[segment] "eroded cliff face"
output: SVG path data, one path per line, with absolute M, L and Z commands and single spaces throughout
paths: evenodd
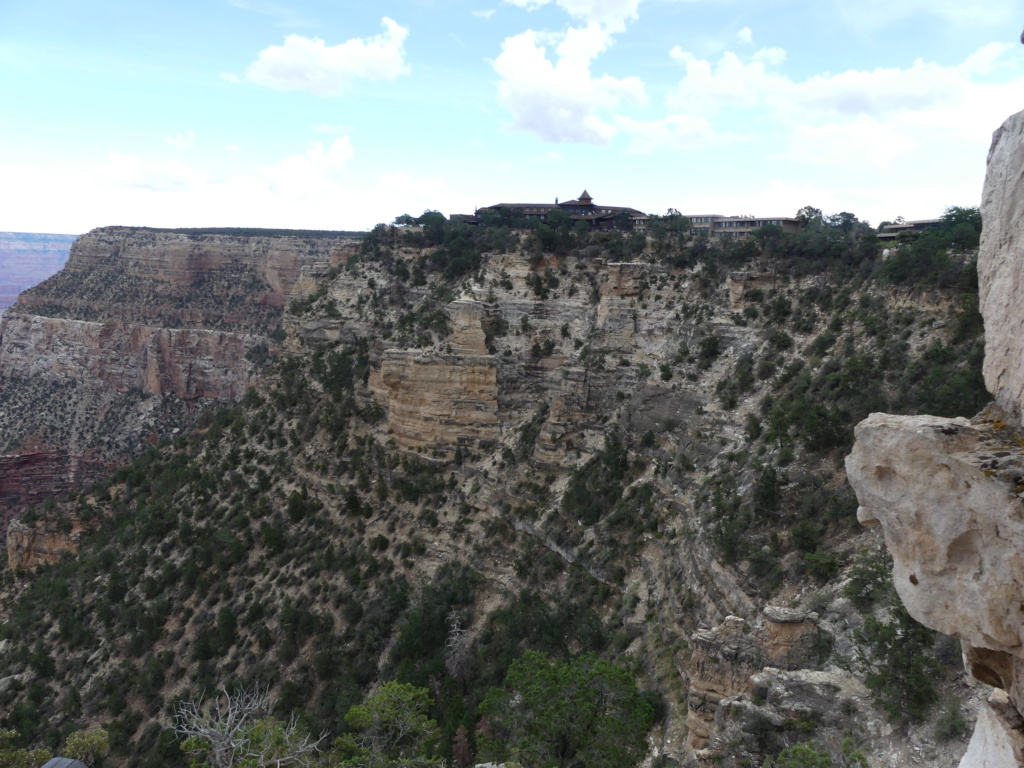
M 498 437 L 496 365 L 493 360 L 480 356 L 431 356 L 395 350 L 387 352 L 371 376 L 370 388 L 387 406 L 387 420 L 396 442 L 404 448 L 441 448 L 459 443 L 476 447 L 483 441 L 492 441 Z
M 12 488 L 22 487 L 17 469 L 27 444 L 40 439 L 48 448 L 36 463 L 67 465 L 57 476 L 75 479 L 73 467 L 89 452 L 106 461 L 125 457 L 151 435 L 170 435 L 212 404 L 239 399 L 255 380 L 280 329 L 284 305 L 303 268 L 339 259 L 352 240 L 343 236 L 285 234 L 180 232 L 118 227 L 96 229 L 76 240 L 64 270 L 22 295 L 0 322 L 0 392 L 6 407 L 0 410 L 0 448 L 10 471 L 4 481 Z M 11 492 L 3 495 L 8 504 L 32 498 Z
M 97 322 L 12 313 L 4 318 L 0 340 L 0 362 L 4 375 L 13 378 L 41 377 L 53 380 L 73 380 L 101 384 L 123 393 L 134 388 L 152 395 L 171 395 L 187 400 L 206 398 L 230 401 L 243 395 L 255 373 L 246 355 L 268 340 L 264 335 L 198 328 L 164 328 L 112 320 Z
M 769 605 L 754 623 L 731 615 L 720 625 L 712 629 L 699 631 L 692 636 L 693 649 L 688 667 L 690 678 L 687 721 L 687 748 L 699 751 L 697 764 L 722 758 L 720 750 L 705 750 L 716 731 L 716 714 L 725 699 L 754 692 L 755 683 L 753 677 L 768 667 L 791 670 L 814 667 L 829 645 L 815 622 L 806 613 Z
M 75 518 L 68 518 L 62 528 L 47 524 L 36 526 L 17 520 L 13 521 L 8 528 L 7 550 L 9 567 L 14 570 L 29 569 L 39 565 L 56 563 L 64 553 L 76 553 L 80 547 L 82 528 L 80 521 Z
M 894 562 L 894 584 L 909 613 L 924 624 L 961 639 L 966 668 L 974 678 L 997 689 L 982 712 L 961 768 L 1024 766 L 1024 464 L 1024 430 L 1020 427 L 1024 394 L 1024 315 L 1019 300 L 1024 284 L 1024 173 L 1024 113 L 1017 113 L 994 134 L 982 204 L 984 227 L 978 265 L 986 345 L 985 382 L 997 402 L 971 420 L 923 416 L 901 417 L 875 413 L 856 428 L 856 445 L 847 460 L 847 474 L 859 500 L 858 518 L 866 525 L 880 525 Z

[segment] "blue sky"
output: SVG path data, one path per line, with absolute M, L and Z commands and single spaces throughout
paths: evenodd
M 978 205 L 990 135 L 1006 116 L 1024 107 L 1024 47 L 1017 42 L 1024 19 L 1011 0 L 815 0 L 387 0 L 378 3 L 299 0 L 0 0 L 0 230 L 79 233 L 100 225 L 233 226 L 358 229 L 431 208 L 450 214 L 489 204 L 575 198 L 585 187 L 598 203 L 628 205 L 652 212 L 791 215 L 807 204 L 831 213 L 848 210 L 867 220 L 935 217 L 948 205 Z

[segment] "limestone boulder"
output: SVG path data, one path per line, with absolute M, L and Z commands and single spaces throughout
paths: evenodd
M 880 525 L 894 561 L 894 584 L 909 613 L 927 626 L 957 637 L 968 644 L 1024 658 L 1024 455 L 1016 430 L 992 412 L 973 420 L 873 414 L 855 428 L 856 445 L 846 462 L 848 478 L 859 499 L 858 519 L 866 525 Z
M 1006 693 L 996 690 L 988 703 L 979 710 L 978 717 L 971 740 L 961 762 L 961 768 L 1005 768 L 1024 764 L 1024 734 L 1021 729 L 1020 716 L 1008 701 Z

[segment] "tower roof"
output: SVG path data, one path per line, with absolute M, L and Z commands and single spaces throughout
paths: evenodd
M 589 194 L 586 189 L 582 193 L 578 198 L 580 202 L 588 202 L 592 200 L 591 196 Z

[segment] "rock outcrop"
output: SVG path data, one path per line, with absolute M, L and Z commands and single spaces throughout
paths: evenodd
M 985 324 L 985 351 L 984 374 L 987 387 L 1001 405 L 1019 420 L 1024 410 L 1024 358 L 1021 353 L 1024 336 L 1024 313 L 1019 305 L 1024 285 L 1024 203 L 1024 111 L 1011 116 L 995 133 L 988 158 L 988 166 L 982 201 L 983 230 L 978 265 L 980 305 Z
M 984 228 L 978 266 L 986 342 L 985 381 L 997 402 L 972 420 L 874 414 L 856 428 L 856 445 L 847 460 L 847 474 L 859 500 L 858 518 L 867 525 L 880 525 L 894 560 L 893 582 L 909 613 L 923 623 L 961 639 L 966 667 L 976 679 L 998 688 L 983 711 L 961 768 L 1024 766 L 1024 569 L 1024 430 L 1020 429 L 1024 393 L 1024 313 L 1018 301 L 1024 286 L 1024 174 L 1024 112 L 1010 117 L 994 135 L 982 205 Z
M 734 272 L 729 274 L 728 284 L 730 300 L 730 306 L 733 311 L 742 311 L 746 304 L 746 296 L 748 291 L 758 290 L 765 292 L 775 287 L 777 281 L 776 276 L 770 273 L 760 273 L 754 274 L 747 272 Z
M 479 446 L 482 441 L 494 441 L 499 437 L 497 363 L 487 352 L 483 323 L 488 309 L 478 302 L 463 300 L 449 306 L 446 313 L 453 327 L 448 343 L 452 350 L 451 354 L 426 354 L 410 350 L 386 350 L 378 366 L 371 372 L 369 384 L 372 392 L 386 404 L 388 424 L 397 444 L 407 449 L 457 445 Z
M 847 461 L 847 470 L 859 499 L 858 519 L 865 525 L 881 525 L 894 561 L 893 584 L 908 610 L 917 620 L 945 633 L 957 635 L 965 644 L 1000 654 L 1020 653 L 1024 634 L 1024 504 L 1024 454 L 1019 435 L 993 406 L 974 420 L 874 414 L 856 427 L 856 446 Z
M 14 570 L 26 570 L 42 564 L 51 564 L 57 562 L 64 552 L 76 553 L 79 549 L 82 527 L 80 521 L 73 516 L 66 519 L 66 526 L 61 529 L 54 525 L 32 526 L 18 520 L 13 521 L 8 528 L 7 541 L 8 567 Z
M 695 751 L 695 765 L 714 764 L 724 753 L 709 743 L 720 730 L 723 704 L 737 696 L 753 692 L 756 685 L 755 677 L 767 668 L 794 670 L 812 666 L 820 660 L 823 638 L 826 649 L 828 643 L 815 622 L 802 612 L 775 606 L 767 606 L 757 622 L 752 623 L 735 616 L 729 616 L 721 625 L 710 630 L 700 630 L 691 637 L 692 652 L 688 668 L 690 674 L 687 717 L 687 748 Z
M 388 424 L 399 446 L 412 449 L 459 444 L 476 445 L 482 440 L 495 439 L 498 435 L 496 366 L 485 358 L 423 355 L 401 351 L 390 351 L 384 357 L 379 368 L 370 377 L 370 389 L 388 405 Z
M 47 316 L 100 321 L 114 319 L 172 327 L 216 327 L 229 324 L 233 330 L 277 322 L 280 316 L 269 308 L 282 309 L 304 266 L 330 261 L 334 251 L 352 241 L 341 234 L 262 233 L 257 229 L 226 233 L 222 231 L 170 231 L 128 227 L 104 227 L 81 236 L 73 245 L 64 270 L 19 298 L 18 310 L 44 309 Z

